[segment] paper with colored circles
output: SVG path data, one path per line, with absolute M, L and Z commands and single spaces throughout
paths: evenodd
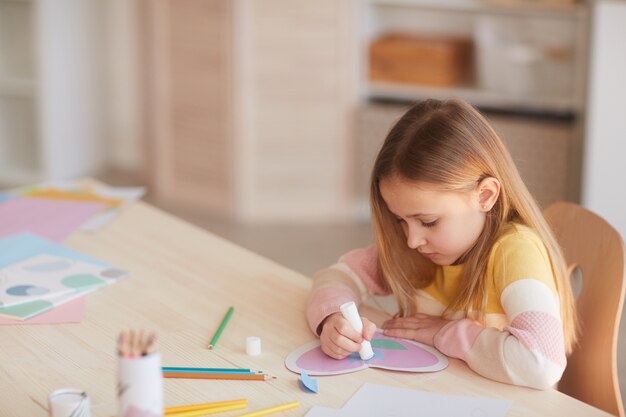
M 26 303 L 15 307 L 23 307 L 13 315 L 6 314 L 2 314 L 0 308 L 0 325 L 30 325 L 60 323 L 78 323 L 82 321 L 85 311 L 85 293 L 80 293 L 76 299 L 62 300 L 60 304 L 56 305 L 52 304 L 50 300 L 45 300 L 51 304 L 47 306 L 31 306 L 35 308 L 30 308 L 28 305 L 33 303 Z M 10 307 L 6 310 L 17 310 Z
M 0 270 L 20 264 L 40 255 L 47 255 L 71 261 L 77 265 L 85 263 L 91 265 L 100 270 L 115 269 L 103 261 L 89 256 L 83 253 L 31 233 L 21 233 L 0 239 Z M 91 291 L 96 290 L 100 286 L 94 286 L 87 288 L 81 288 L 80 290 L 61 295 L 55 295 L 50 298 L 24 302 L 7 307 L 0 307 L 0 316 L 20 320 L 26 320 L 50 311 L 54 308 L 77 299 Z M 60 320 L 67 322 L 69 318 L 52 315 L 49 319 L 55 322 Z M 79 318 L 82 310 L 73 309 L 67 313 Z M 113 281 L 107 281 L 107 284 L 115 282 L 126 276 L 126 271 Z
M 110 284 L 126 275 L 126 272 L 118 269 L 91 264 L 80 260 L 43 253 L 31 257 L 10 266 L 0 269 L 0 307 L 9 307 L 29 302 L 53 299 L 65 295 L 87 291 Z

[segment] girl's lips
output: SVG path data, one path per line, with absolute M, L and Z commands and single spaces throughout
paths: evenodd
M 420 253 L 424 256 L 430 259 L 434 258 L 437 254 L 438 253 Z

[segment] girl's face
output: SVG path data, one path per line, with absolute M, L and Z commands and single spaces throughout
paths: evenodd
M 416 250 L 422 255 L 438 265 L 452 265 L 471 249 L 482 231 L 485 223 L 486 215 L 485 210 L 481 208 L 479 192 L 475 190 L 468 192 L 439 191 L 433 184 L 410 181 L 397 177 L 380 180 L 380 191 L 388 208 L 402 225 L 409 247 Z

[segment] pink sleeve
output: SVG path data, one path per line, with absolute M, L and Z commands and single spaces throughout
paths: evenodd
M 375 244 L 367 247 L 353 250 L 345 254 L 340 258 L 339 262 L 345 264 L 361 281 L 365 286 L 369 293 L 373 295 L 389 295 L 390 293 L 384 286 L 383 280 L 378 265 L 378 252 Z
M 347 288 L 339 288 L 325 287 L 317 290 L 312 293 L 309 302 L 307 310 L 307 320 L 311 329 L 316 335 L 320 334 L 319 326 L 327 316 L 340 311 L 339 306 L 350 301 L 356 301 L 355 295 Z
M 310 295 L 307 310 L 307 320 L 312 331 L 317 335 L 319 334 L 319 326 L 327 316 L 339 311 L 340 305 L 351 300 L 360 304 L 372 295 L 385 295 L 389 293 L 384 287 L 378 266 L 377 249 L 373 245 L 366 248 L 352 250 L 341 257 L 338 263 L 317 273 L 315 277 L 312 291 Z

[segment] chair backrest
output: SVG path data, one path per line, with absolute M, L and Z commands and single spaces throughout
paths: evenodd
M 578 344 L 568 359 L 567 366 L 557 390 L 617 416 L 624 417 L 624 409 L 621 397 L 617 372 L 617 349 L 619 326 L 623 306 L 626 283 L 624 242 L 619 233 L 607 222 L 599 216 L 574 203 L 558 202 L 547 208 L 544 214 L 564 252 L 570 271 L 576 268 L 582 273 L 582 285 L 576 301 L 581 331 Z

